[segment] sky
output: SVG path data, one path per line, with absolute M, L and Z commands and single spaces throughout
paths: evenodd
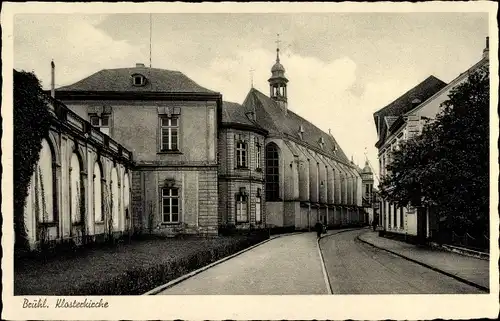
M 330 129 L 347 156 L 363 167 L 367 156 L 374 169 L 378 172 L 377 150 L 374 146 L 378 139 L 372 114 L 432 74 L 447 83 L 481 59 L 488 30 L 488 16 L 484 13 L 274 13 L 165 14 L 153 13 L 151 17 L 151 67 L 181 71 L 200 85 L 221 93 L 224 100 L 242 103 L 251 87 L 251 68 L 255 88 L 266 94 L 269 93 L 267 80 L 276 57 L 277 35 L 279 33 L 281 58 L 288 80 L 288 107 L 326 132 Z M 133 67 L 137 63 L 150 64 L 150 14 L 18 14 L 14 21 L 14 69 L 34 71 L 46 89 L 50 87 L 50 62 L 53 58 L 56 65 L 56 87 L 71 84 L 102 69 Z

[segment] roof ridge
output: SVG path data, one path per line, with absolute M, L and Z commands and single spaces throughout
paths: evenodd
M 431 74 L 423 80 L 418 83 L 414 86 L 409 89 L 402 94 L 397 97 L 398 98 L 392 99 L 392 101 L 374 113 L 374 115 L 378 114 L 380 112 L 385 109 L 385 108 L 390 106 L 397 101 L 407 95 L 412 91 L 413 91 L 418 87 L 430 80 L 436 80 L 445 84 L 448 84 L 435 76 Z

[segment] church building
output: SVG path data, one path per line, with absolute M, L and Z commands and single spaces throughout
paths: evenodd
M 337 226 L 360 222 L 360 210 L 362 199 L 362 181 L 355 165 L 350 162 L 332 135 L 324 132 L 289 109 L 287 86 L 288 80 L 277 49 L 275 64 L 271 67 L 271 76 L 268 80 L 269 84 L 269 96 L 252 87 L 242 105 L 231 104 L 227 110 L 229 115 L 234 115 L 229 123 L 247 126 L 247 130 L 238 132 L 228 129 L 222 129 L 219 139 L 219 149 L 232 174 L 228 176 L 224 174 L 224 166 L 221 166 L 219 185 L 220 211 L 223 224 L 238 223 L 238 216 L 240 212 L 240 200 L 249 200 L 248 207 L 251 211 L 250 224 L 259 224 L 254 218 L 261 219 L 263 203 L 265 222 L 267 227 L 294 227 L 298 229 L 306 229 L 312 227 L 319 220 L 331 226 Z M 248 154 L 248 168 L 239 162 Z M 248 192 L 249 198 L 240 195 Z M 241 181 L 242 176 L 246 177 L 246 182 Z
M 295 103 L 288 101 L 287 79 L 278 48 L 275 62 L 271 69 L 268 95 L 252 87 L 242 103 L 224 102 L 221 93 L 200 86 L 181 72 L 153 68 L 140 64 L 130 68 L 104 69 L 68 86 L 53 88 L 51 92 L 58 104 L 67 107 L 74 117 L 88 122 L 92 131 L 106 142 L 117 142 L 122 150 L 127 151 L 126 168 L 120 170 L 118 179 L 108 179 L 118 184 L 121 195 L 130 195 L 125 204 L 117 203 L 119 211 L 126 214 L 116 231 L 170 235 L 184 234 L 217 235 L 221 226 L 239 229 L 283 227 L 300 230 L 312 228 L 318 220 L 330 226 L 339 226 L 362 222 L 362 178 L 357 166 L 350 162 L 333 136 L 324 132 L 291 110 Z M 83 193 L 81 202 L 92 204 L 90 193 Z M 81 187 L 88 191 L 93 189 L 87 178 Z M 87 219 L 90 214 L 82 212 L 82 219 Z

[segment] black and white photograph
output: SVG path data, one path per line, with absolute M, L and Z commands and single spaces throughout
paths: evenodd
M 482 1 L 454 6 L 425 2 L 391 7 L 383 3 L 182 4 L 112 3 L 7 4 L 2 10 L 2 134 L 3 298 L 9 302 L 6 319 L 405 319 L 495 317 L 498 313 L 498 128 L 498 32 L 495 2 Z

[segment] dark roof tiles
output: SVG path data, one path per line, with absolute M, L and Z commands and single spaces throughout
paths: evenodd
M 326 154 L 346 163 L 350 163 L 348 159 L 332 135 L 326 133 L 305 119 L 290 110 L 285 114 L 278 104 L 272 99 L 268 97 L 256 89 L 252 88 L 248 94 L 243 104 L 247 110 L 255 109 L 258 116 L 257 123 L 272 133 L 288 135 L 311 146 L 323 151 Z M 301 127 L 303 130 L 302 139 L 300 136 L 300 131 Z M 323 146 L 319 143 L 323 141 Z
M 120 92 L 157 92 L 180 93 L 217 93 L 199 85 L 182 73 L 178 71 L 174 71 L 154 68 L 140 67 L 131 68 L 103 69 L 71 85 L 60 87 L 55 91 L 79 91 Z M 139 86 L 133 85 L 132 75 L 143 75 L 146 79 L 145 85 Z
M 248 117 L 244 108 L 240 104 L 232 102 L 223 101 L 222 108 L 222 123 L 235 123 L 247 125 L 254 125 Z
M 412 102 L 417 99 L 421 102 L 423 102 L 447 85 L 446 83 L 431 75 L 423 81 L 405 93 L 383 108 L 374 113 L 374 119 L 379 137 L 379 140 L 375 146 L 380 146 L 383 141 L 385 140 L 388 127 L 401 115 L 416 107 Z M 392 118 L 388 118 L 386 123 L 386 116 L 395 116 L 394 121 Z

